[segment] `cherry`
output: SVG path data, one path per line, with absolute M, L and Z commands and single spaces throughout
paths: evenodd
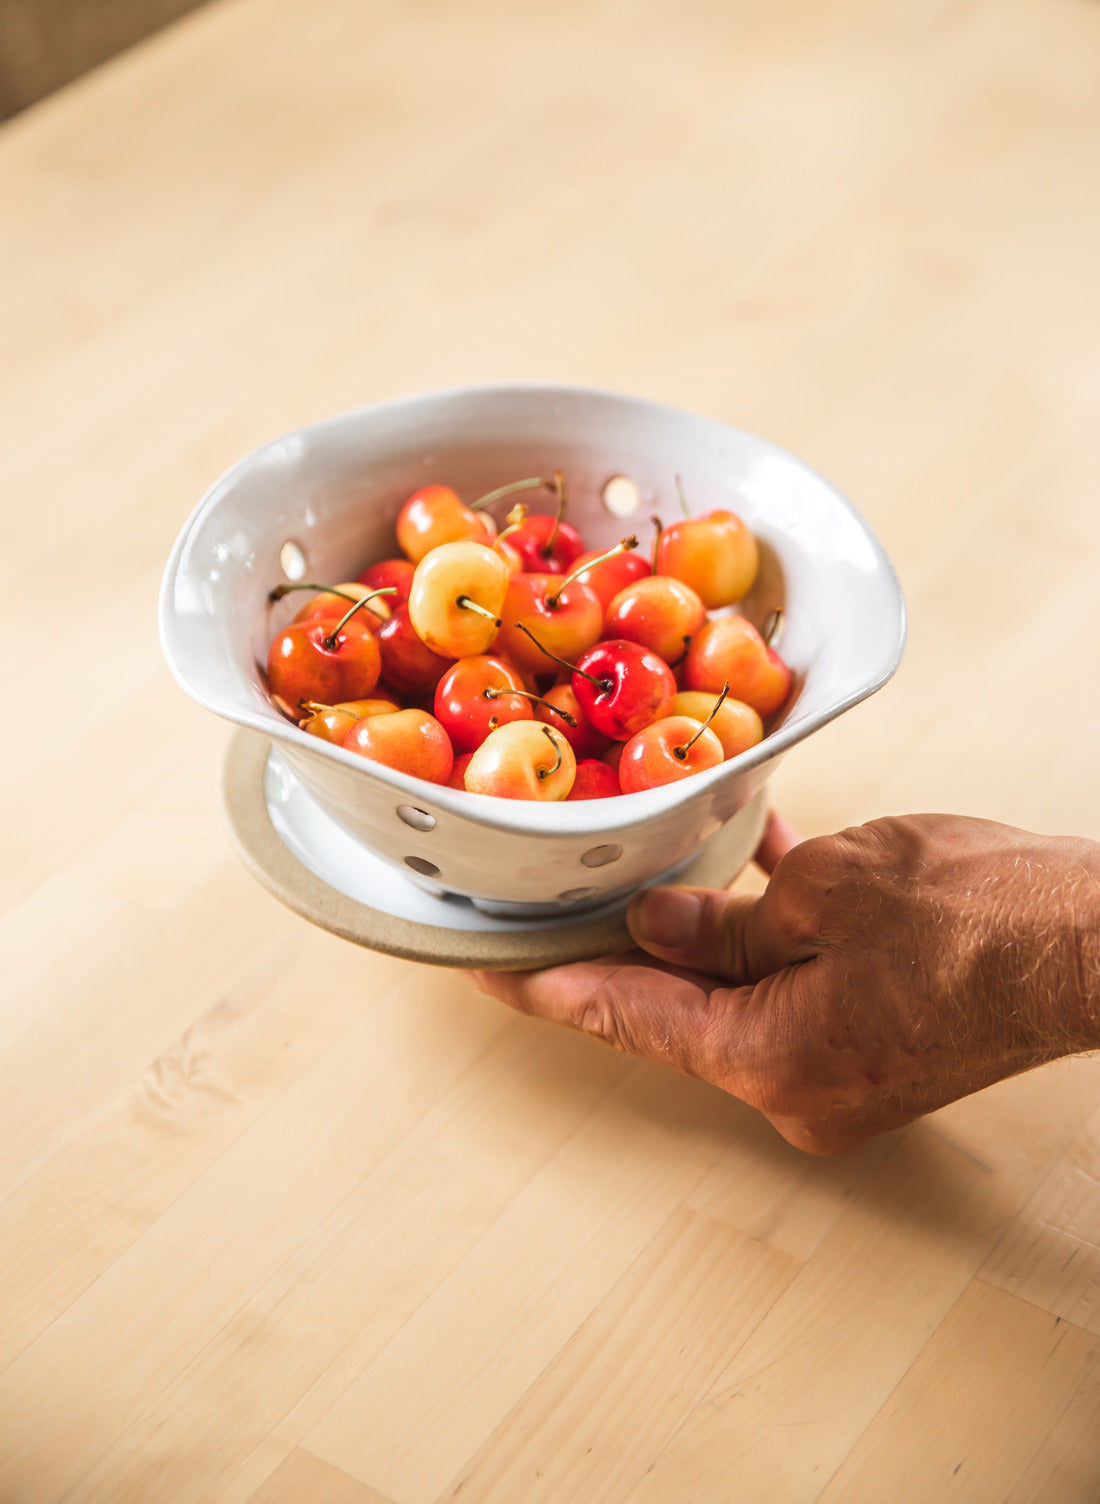
M 358 582 L 374 589 L 392 589 L 396 592 L 391 598 L 391 606 L 403 604 L 407 602 L 415 566 L 410 560 L 403 558 L 393 558 L 380 561 L 367 567 L 358 577 Z
M 497 726 L 512 721 L 533 719 L 532 705 L 519 673 L 501 658 L 490 656 L 475 656 L 458 660 L 441 678 L 435 692 L 434 713 L 450 737 L 456 752 L 474 751 Z
M 579 764 L 582 760 L 596 758 L 607 748 L 608 738 L 594 728 L 581 708 L 570 682 L 566 681 L 547 690 L 535 712 L 537 719 L 561 731 L 572 747 Z M 562 716 L 561 711 L 571 718 L 572 725 Z
M 600 641 L 578 660 L 573 673 L 572 686 L 582 709 L 593 727 L 616 741 L 625 741 L 652 722 L 666 715 L 677 692 L 675 679 L 670 668 L 658 655 L 638 644 L 620 639 Z
M 348 750 L 401 772 L 438 784 L 446 783 L 452 771 L 453 749 L 444 729 L 432 716 L 416 709 L 404 709 L 393 713 L 373 716 L 357 721 L 348 732 L 343 745 Z
M 636 552 L 624 552 L 608 556 L 607 551 L 588 551 L 577 559 L 571 572 L 598 596 L 605 613 L 613 598 L 627 585 L 650 574 L 650 566 L 646 559 Z
M 621 792 L 617 773 L 605 763 L 596 759 L 585 759 L 578 762 L 574 782 L 567 799 L 573 801 L 616 796 Z
M 709 610 L 740 601 L 752 586 L 758 569 L 758 550 L 755 537 L 739 516 L 727 510 L 717 510 L 697 518 L 687 516 L 664 529 L 659 535 L 655 551 L 655 566 L 661 573 L 674 576 L 690 586 Z
M 424 644 L 413 628 L 407 606 L 400 606 L 378 631 L 378 643 L 381 655 L 382 677 L 386 685 L 402 695 L 433 695 L 440 678 L 453 662 L 452 658 L 435 653 Z
M 398 544 L 414 565 L 432 549 L 440 544 L 463 540 L 491 543 L 496 533 L 496 527 L 491 517 L 468 508 L 451 487 L 435 484 L 421 488 L 409 497 L 399 512 L 395 525 Z
M 579 580 L 575 569 L 562 579 L 559 575 L 527 573 L 513 575 L 509 581 L 502 612 L 503 625 L 496 642 L 497 649 L 521 668 L 536 673 L 545 668 L 544 652 L 573 660 L 599 639 L 603 623 L 603 613 L 597 595 Z M 637 539 L 629 536 L 599 557 L 612 558 L 636 547 Z
M 606 635 L 635 641 L 651 649 L 673 666 L 684 657 L 692 639 L 706 619 L 706 610 L 698 595 L 682 581 L 666 575 L 648 574 L 623 588 L 614 598 L 605 612 L 604 629 Z
M 695 691 L 682 691 L 675 696 L 671 714 L 685 715 L 706 723 L 721 742 L 725 760 L 730 759 L 758 744 L 763 738 L 763 725 L 759 714 L 748 705 L 732 697 L 727 697 L 710 719 L 720 698 L 711 693 Z
M 576 768 L 575 757 L 563 736 L 546 725 L 530 721 L 514 721 L 495 729 L 472 755 L 464 776 L 467 791 L 507 798 L 558 801 L 566 798 L 573 784 Z
M 342 745 L 349 730 L 360 719 L 376 714 L 385 714 L 398 711 L 402 707 L 396 702 L 387 698 L 368 698 L 330 706 L 312 701 L 305 702 L 300 708 L 309 713 L 298 722 L 300 729 L 336 745 Z
M 768 646 L 754 626 L 745 617 L 734 615 L 708 621 L 695 636 L 683 665 L 682 680 L 684 689 L 718 693 L 724 683 L 729 683 L 731 694 L 753 708 L 764 719 L 779 709 L 789 694 L 791 679 L 790 671 L 777 652 Z
M 447 786 L 453 788 L 465 791 L 465 771 L 473 754 L 468 752 L 455 756 L 451 774 L 447 780 Z
M 522 557 L 525 571 L 542 574 L 564 574 L 584 551 L 584 543 L 576 529 L 563 520 L 567 502 L 565 481 L 560 471 L 555 471 L 553 484 L 557 492 L 557 507 L 555 515 L 537 514 L 522 521 L 510 541 Z
M 494 640 L 501 625 L 500 615 L 511 577 L 503 560 L 490 548 L 478 543 L 464 541 L 441 544 L 423 557 L 416 567 L 408 605 L 410 621 L 423 642 L 434 651 L 455 658 L 483 654 Z
M 268 681 L 272 693 L 294 710 L 308 700 L 331 704 L 369 696 L 378 681 L 381 668 L 380 648 L 369 628 L 352 619 L 365 603 L 355 602 L 342 621 L 323 620 L 291 624 L 276 634 L 270 646 L 267 665 Z
M 687 716 L 674 715 L 660 719 L 640 731 L 625 744 L 619 765 L 618 777 L 621 790 L 625 794 L 641 791 L 676 781 L 719 764 L 724 760 L 722 746 L 717 736 L 702 723 Z

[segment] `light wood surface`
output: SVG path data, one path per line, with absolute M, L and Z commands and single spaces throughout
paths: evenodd
M 792 753 L 773 785 L 788 816 L 812 833 L 891 811 L 958 809 L 1041 830 L 1100 835 L 1100 275 L 1100 8 L 1091 0 L 608 0 L 450 6 L 435 0 L 219 0 L 0 129 L 0 305 L 5 736 L 0 890 L 0 1500 L 399 1504 L 468 1501 L 1095 1504 L 1100 1488 L 1100 1062 L 1077 1058 L 1004 1084 L 833 1162 L 800 1157 L 749 1110 L 709 1089 L 507 1012 L 452 974 L 357 950 L 281 908 L 232 854 L 218 801 L 226 728 L 183 698 L 162 666 L 153 625 L 158 578 L 177 527 L 207 484 L 246 449 L 292 426 L 369 401 L 448 384 L 516 377 L 631 390 L 744 425 L 795 449 L 849 493 L 896 559 L 912 611 L 909 651 L 890 687 Z

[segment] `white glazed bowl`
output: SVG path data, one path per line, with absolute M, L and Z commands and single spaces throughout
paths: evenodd
M 898 580 L 880 544 L 846 499 L 799 460 L 763 440 L 722 424 L 635 398 L 575 388 L 506 386 L 452 390 L 400 400 L 327 420 L 274 440 L 240 461 L 212 487 L 186 524 L 170 556 L 160 597 L 160 630 L 167 661 L 184 690 L 209 710 L 269 736 L 298 780 L 339 822 L 402 873 L 471 899 L 491 912 L 528 914 L 601 904 L 676 868 L 746 809 L 788 748 L 884 684 L 899 662 L 906 628 Z M 468 500 L 521 475 L 548 474 L 556 467 L 568 477 L 571 516 L 591 548 L 610 544 L 634 527 L 647 548 L 653 512 L 669 522 L 679 515 L 675 476 L 698 513 L 725 507 L 742 515 L 761 543 L 761 577 L 741 609 L 759 625 L 776 605 L 784 608 L 781 651 L 795 674 L 792 696 L 761 744 L 719 767 L 658 790 L 602 800 L 541 804 L 476 796 L 414 779 L 305 734 L 279 714 L 268 698 L 262 672 L 271 635 L 298 608 L 292 597 L 271 609 L 267 592 L 283 579 L 288 542 L 301 551 L 304 578 L 328 582 L 352 578 L 371 561 L 394 554 L 393 519 L 410 492 L 430 481 L 448 483 Z M 613 515 L 603 500 L 606 482 L 620 475 L 634 481 L 640 502 L 632 516 Z

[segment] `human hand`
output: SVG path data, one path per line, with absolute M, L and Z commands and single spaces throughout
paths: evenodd
M 478 973 L 481 988 L 522 1011 L 580 1028 L 613 1046 L 711 1082 L 760 1109 L 791 1144 L 814 1153 L 834 1153 L 1044 1060 L 1100 1046 L 1100 846 L 1083 840 L 1037 836 L 987 821 L 938 814 L 886 819 L 801 843 L 773 816 L 757 857 L 772 878 L 759 899 L 702 889 L 668 887 L 645 890 L 633 900 L 626 919 L 639 950 L 533 973 Z

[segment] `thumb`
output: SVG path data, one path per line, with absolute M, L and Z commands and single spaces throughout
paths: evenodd
M 759 898 L 735 896 L 721 890 L 672 886 L 648 888 L 635 896 L 626 915 L 627 924 L 634 942 L 650 954 L 681 967 L 729 980 L 735 985 L 752 985 L 776 968 L 776 958 L 764 956 L 757 938 Z

